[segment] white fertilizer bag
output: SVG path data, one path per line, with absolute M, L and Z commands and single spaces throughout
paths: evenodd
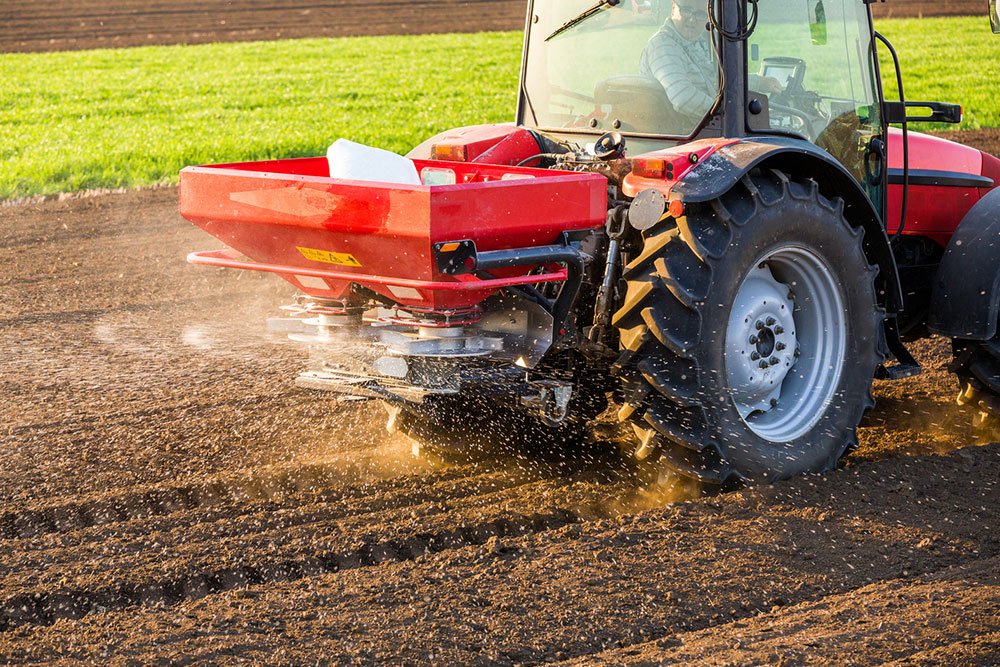
M 388 151 L 355 143 L 344 139 L 338 139 L 328 148 L 327 155 L 331 178 L 415 185 L 420 185 L 421 181 L 414 165 L 410 159 Z

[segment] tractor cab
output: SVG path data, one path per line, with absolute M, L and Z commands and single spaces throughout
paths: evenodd
M 628 137 L 631 155 L 700 138 L 775 135 L 804 139 L 827 151 L 863 185 L 874 203 L 881 200 L 880 157 L 873 140 L 884 135 L 877 60 L 874 53 L 873 29 L 867 4 L 859 0 L 760 0 L 749 4 L 698 0 L 657 0 L 601 2 L 596 10 L 593 0 L 536 0 L 530 8 L 517 123 L 542 132 L 577 141 L 615 130 Z

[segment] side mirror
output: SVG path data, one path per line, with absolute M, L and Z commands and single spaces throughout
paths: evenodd
M 997 0 L 989 0 L 989 5 L 988 3 L 991 24 L 992 32 L 995 34 L 1000 34 L 1000 15 L 998 17 Z
M 904 122 L 937 122 L 957 124 L 962 122 L 963 116 L 963 109 L 960 105 L 937 102 L 906 101 L 908 102 L 885 101 L 884 108 L 886 123 L 897 124 Z M 930 111 L 922 115 L 910 115 L 907 110 L 911 108 L 922 108 Z
M 827 29 L 824 5 L 822 0 L 816 0 L 809 6 L 809 20 L 812 43 L 815 45 L 825 45 L 827 42 Z M 995 5 L 996 0 L 991 0 Z

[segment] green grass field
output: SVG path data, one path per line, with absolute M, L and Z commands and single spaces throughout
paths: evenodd
M 455 126 L 512 119 L 521 46 L 521 33 L 480 34 L 302 40 L 28 54 L 0 54 L 0 191 L 0 199 L 93 188 L 131 186 L 176 180 L 177 171 L 185 165 L 323 154 L 330 143 L 339 137 L 402 152 L 433 133 Z M 981 17 L 882 21 L 879 26 L 901 52 L 908 98 L 960 101 L 966 108 L 965 128 L 1000 127 L 1000 97 L 995 93 L 1000 74 L 1000 42 Z
M 963 105 L 965 114 L 960 129 L 1000 128 L 1000 36 L 991 33 L 984 2 L 983 16 L 927 19 L 897 19 L 877 22 L 876 28 L 892 42 L 900 57 L 907 100 L 955 102 Z M 883 46 L 880 50 L 886 99 L 897 99 L 895 76 L 890 55 Z M 939 125 L 936 129 L 954 129 L 955 126 Z
M 193 164 L 324 154 L 327 146 L 340 137 L 401 152 L 433 133 L 464 124 L 511 120 L 515 103 L 520 35 L 512 33 L 305 40 L 27 54 L 0 54 L 0 140 L 0 198 L 102 187 L 128 186 L 175 180 L 178 169 Z

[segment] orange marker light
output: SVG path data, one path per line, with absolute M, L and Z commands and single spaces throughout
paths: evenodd
M 670 201 L 668 209 L 669 215 L 675 218 L 679 218 L 683 216 L 685 207 L 682 201 L 678 199 Z
M 632 161 L 632 171 L 635 176 L 643 178 L 665 178 L 667 170 L 667 161 L 663 158 L 646 157 L 648 158 L 637 158 Z
M 432 159 L 439 160 L 465 162 L 467 159 L 466 145 L 446 144 L 434 144 L 431 149 Z
M 457 249 L 461 245 L 457 242 L 451 242 L 445 244 L 440 247 L 440 252 L 451 252 Z

